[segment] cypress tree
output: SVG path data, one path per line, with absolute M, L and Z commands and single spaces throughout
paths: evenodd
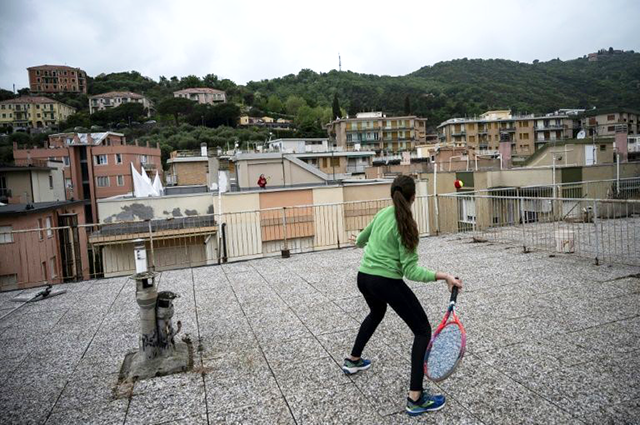
M 333 101 L 332 108 L 333 119 L 341 118 L 341 110 L 339 104 L 337 93 L 336 94 L 335 92 Z

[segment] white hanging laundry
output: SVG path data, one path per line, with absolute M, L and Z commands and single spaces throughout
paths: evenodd
M 157 192 L 157 196 L 161 196 L 164 194 L 164 190 L 158 171 L 156 171 L 156 174 L 153 183 L 153 187 L 156 192 Z
M 150 180 L 142 168 L 142 174 L 137 171 L 131 162 L 131 169 L 134 186 L 134 197 L 139 198 L 143 197 L 158 196 L 153 194 L 156 193 L 152 185 Z
M 219 171 L 218 176 L 218 189 L 219 193 L 223 193 L 227 191 L 228 191 L 228 184 L 227 173 L 223 171 Z
M 160 196 L 154 187 L 153 183 L 147 174 L 145 169 L 141 165 L 141 171 L 140 171 L 143 178 L 148 187 L 149 195 L 147 196 Z

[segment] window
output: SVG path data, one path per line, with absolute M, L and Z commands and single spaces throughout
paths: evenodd
M 12 226 L 0 226 L 0 244 L 13 243 Z
M 70 178 L 65 178 L 65 188 L 70 189 L 74 188 L 73 187 L 72 179 Z
M 43 279 L 46 283 L 48 281 L 47 276 L 47 266 L 46 261 L 43 261 L 41 264 L 41 266 Z
M 50 267 L 50 275 L 52 279 L 57 277 L 57 273 L 56 256 L 52 256 L 49 261 Z
M 469 136 L 469 140 L 467 140 L 471 143 L 475 143 L 476 139 L 475 141 L 475 137 L 476 136 L 473 135 Z
M 45 224 L 46 222 L 46 227 L 47 237 L 50 238 L 53 236 L 52 225 L 52 220 L 51 216 L 47 216 L 46 219 Z
M 147 155 L 140 155 L 139 158 L 141 164 L 147 163 Z
M 98 155 L 94 156 L 94 161 L 95 165 L 104 165 L 108 164 L 107 159 L 107 155 Z
M 612 115 L 608 115 L 607 118 L 608 121 L 615 121 L 615 114 L 610 114 Z
M 602 144 L 601 146 L 600 144 L 600 151 L 606 151 L 606 145 Z
M 70 164 L 70 160 L 68 156 L 64 156 L 63 158 L 64 166 L 68 167 Z
M 115 156 L 115 163 L 118 164 L 122 164 L 122 154 L 118 153 L 116 153 Z
M 117 178 L 117 185 L 120 186 L 124 186 L 124 176 L 122 175 L 118 175 Z
M 331 166 L 339 166 L 340 164 L 340 158 L 338 157 L 332 157 L 331 160 Z
M 615 130 L 615 126 L 608 126 L 607 130 L 610 132 L 614 132 Z
M 108 176 L 99 176 L 96 178 L 97 186 L 100 187 L 109 187 L 110 185 L 110 181 Z
M 53 180 L 53 176 L 51 175 L 47 176 L 49 177 L 49 188 L 52 189 L 54 188 Z

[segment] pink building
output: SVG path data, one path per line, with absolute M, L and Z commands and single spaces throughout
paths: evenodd
M 130 163 L 138 170 L 145 169 L 152 179 L 157 170 L 162 175 L 161 152 L 158 146 L 140 145 L 136 142 L 132 145 L 127 144 L 123 134 L 111 132 L 101 133 L 63 133 L 50 135 L 47 148 L 22 148 L 14 144 L 13 154 L 17 165 L 30 165 L 36 161 L 49 160 L 62 160 L 64 164 L 64 173 L 66 198 L 72 200 L 76 199 L 83 200 L 85 204 L 85 216 L 88 223 L 99 222 L 96 200 L 131 193 L 133 189 Z
M 86 280 L 90 277 L 86 233 L 78 230 L 78 225 L 85 224 L 83 201 L 56 201 L 24 204 L 0 205 L 0 291 L 43 285 L 47 283 L 59 283 L 78 280 Z

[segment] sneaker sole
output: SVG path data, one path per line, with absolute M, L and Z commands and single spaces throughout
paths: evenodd
M 433 412 L 440 410 L 446 405 L 446 402 L 435 408 L 430 408 L 416 412 L 415 411 L 411 411 L 408 409 L 406 409 L 406 412 L 411 416 L 417 416 L 424 413 Z
M 343 372 L 347 375 L 351 375 L 356 373 L 362 370 L 366 370 L 370 368 L 371 366 L 371 364 L 368 365 L 363 367 L 357 367 L 351 368 L 344 366 L 342 368 Z

